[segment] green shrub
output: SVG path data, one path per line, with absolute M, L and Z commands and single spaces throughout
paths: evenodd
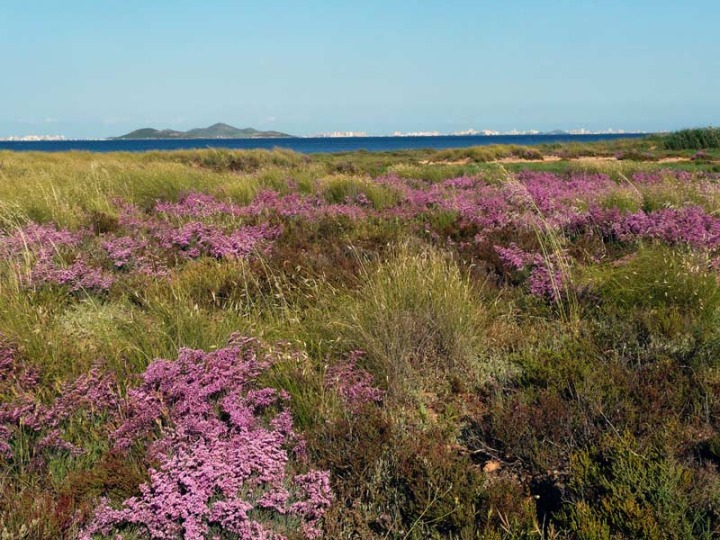
M 659 246 L 646 246 L 623 260 L 587 271 L 585 277 L 600 304 L 596 319 L 601 341 L 624 343 L 624 355 L 649 361 L 666 355 L 693 366 L 717 363 L 720 344 L 717 321 L 720 316 L 720 285 L 705 256 L 679 249 Z
M 629 256 L 624 260 L 606 265 L 590 272 L 591 284 L 604 302 L 627 311 L 639 308 L 674 309 L 689 317 L 700 319 L 711 318 L 720 307 L 720 286 L 714 272 L 710 271 L 708 257 L 680 249 L 660 246 L 642 246 L 637 253 Z
M 366 410 L 359 415 L 329 427 L 320 439 L 309 444 L 321 465 L 330 469 L 336 481 L 339 503 L 326 519 L 326 532 L 329 538 L 399 538 L 414 539 L 475 538 L 488 514 L 487 497 L 483 475 L 467 456 L 458 455 L 443 442 L 442 434 L 434 432 L 409 432 L 394 425 L 376 411 Z
M 398 195 L 389 188 L 375 183 L 365 179 L 355 178 L 344 176 L 333 176 L 319 181 L 322 194 L 327 202 L 337 204 L 342 204 L 348 201 L 356 202 L 359 196 L 364 196 L 372 205 L 375 209 L 380 210 L 389 206 L 396 204 L 398 200 Z
M 688 129 L 678 131 L 666 136 L 664 140 L 664 145 L 666 149 L 673 150 L 699 150 L 713 148 L 720 148 L 720 128 L 712 127 L 706 127 L 708 128 Z
M 651 450 L 642 454 L 629 436 L 619 437 L 609 436 L 601 447 L 576 454 L 573 458 L 569 494 L 575 503 L 567 506 L 564 518 L 565 524 L 582 539 L 633 538 L 653 540 L 670 539 L 713 539 L 711 517 L 707 505 L 717 504 L 717 492 L 706 501 L 704 494 L 697 492 L 693 473 L 670 458 Z
M 225 171 L 247 173 L 252 173 L 263 167 L 274 166 L 288 168 L 297 167 L 304 162 L 302 155 L 291 151 L 282 149 L 266 150 L 259 149 L 251 150 L 235 150 L 214 149 L 205 151 L 189 152 L 182 156 L 201 166 L 220 172 Z
M 478 294 L 453 259 L 431 248 L 414 249 L 405 243 L 390 258 L 374 268 L 365 271 L 361 288 L 345 302 L 345 309 L 341 311 L 341 328 L 347 340 L 353 347 L 366 351 L 368 366 L 380 380 L 387 380 L 391 389 L 419 385 L 418 374 L 431 387 L 435 386 L 434 375 L 460 371 L 467 373 L 470 379 L 486 377 L 489 366 L 484 366 L 482 360 L 483 343 L 481 329 L 487 318 L 487 313 Z
M 439 164 L 409 165 L 403 164 L 391 167 L 389 171 L 405 179 L 422 180 L 434 183 L 441 182 L 448 179 L 468 175 L 477 174 L 479 168 L 473 164 Z
M 514 149 L 513 150 L 513 155 L 520 159 L 527 160 L 536 160 L 543 161 L 544 157 L 542 152 L 534 148 L 528 147 L 519 147 Z

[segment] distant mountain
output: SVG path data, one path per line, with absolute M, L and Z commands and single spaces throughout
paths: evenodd
M 186 131 L 167 130 L 159 130 L 152 128 L 145 128 L 139 129 L 118 137 L 113 137 L 113 139 L 224 139 L 267 138 L 283 138 L 294 137 L 291 135 L 276 131 L 260 131 L 253 128 L 247 128 L 241 129 L 222 123 L 217 123 L 206 128 L 197 128 Z

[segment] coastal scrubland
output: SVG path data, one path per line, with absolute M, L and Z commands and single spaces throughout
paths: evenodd
M 119 538 L 547 539 L 718 538 L 720 525 L 720 153 L 703 139 L 658 137 L 609 143 L 305 156 L 287 151 L 196 151 L 140 154 L 0 153 L 0 539 Z

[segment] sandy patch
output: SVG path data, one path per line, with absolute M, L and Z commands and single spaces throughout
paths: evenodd
M 558 156 L 551 155 L 549 156 L 545 156 L 541 159 L 526 159 L 514 157 L 510 156 L 496 160 L 490 161 L 490 163 L 529 163 L 552 162 L 556 162 L 562 159 Z
M 554 155 L 547 155 L 540 159 L 526 159 L 510 156 L 490 161 L 483 163 L 513 164 L 530 163 L 541 163 L 564 161 L 584 163 L 603 163 L 621 161 L 613 156 L 583 156 L 571 158 L 564 158 Z M 464 159 L 452 161 L 438 161 L 424 160 L 419 162 L 420 165 L 466 165 L 473 162 L 469 157 Z M 650 163 L 669 163 L 688 162 L 693 161 L 689 158 L 685 157 L 665 157 L 654 161 L 646 160 Z
M 471 158 L 465 158 L 460 160 L 450 161 L 438 161 L 424 160 L 419 162 L 419 164 L 424 165 L 465 165 L 471 163 Z

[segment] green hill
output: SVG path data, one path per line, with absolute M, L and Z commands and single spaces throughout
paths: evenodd
M 247 138 L 275 138 L 292 137 L 292 135 L 276 131 L 262 131 L 251 128 L 240 129 L 223 123 L 217 123 L 206 128 L 196 128 L 186 131 L 166 130 L 159 130 L 152 128 L 145 128 L 139 129 L 118 137 L 113 137 L 113 139 L 224 139 Z

